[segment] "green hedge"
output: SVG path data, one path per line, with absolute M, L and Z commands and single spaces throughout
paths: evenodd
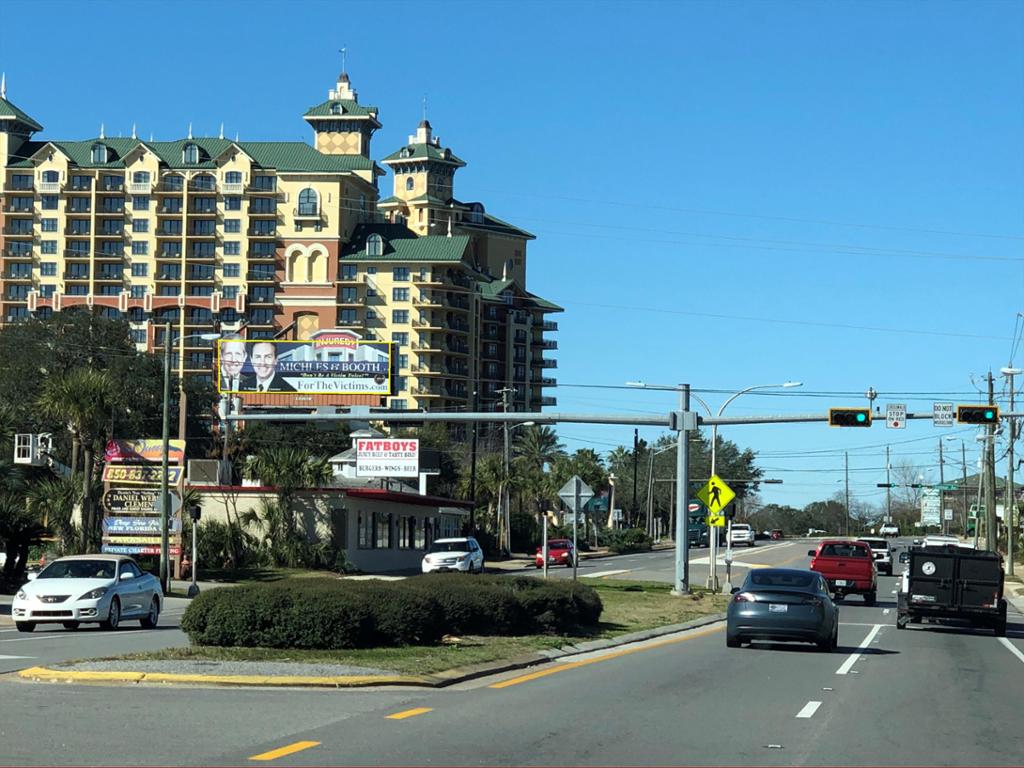
M 337 649 L 436 643 L 446 634 L 513 635 L 537 633 L 568 633 L 598 624 L 603 605 L 593 588 L 570 582 L 546 582 L 537 578 L 469 577 L 459 574 L 435 574 L 397 582 L 354 581 L 331 579 L 298 579 L 214 589 L 197 596 L 186 609 L 181 625 L 193 644 L 202 645 L 316 649 Z
M 628 528 L 610 531 L 607 541 L 607 545 L 610 551 L 619 554 L 652 550 L 653 540 L 644 530 L 637 528 Z

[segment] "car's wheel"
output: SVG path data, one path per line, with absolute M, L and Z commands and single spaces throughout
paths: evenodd
M 481 561 L 478 573 L 482 575 L 483 574 L 485 573 L 485 562 L 486 561 L 482 560 Z
M 732 648 L 737 648 L 741 647 L 742 643 L 741 639 L 739 637 L 727 634 L 726 637 L 726 643 L 727 647 Z
M 32 632 L 36 626 L 36 622 L 15 622 L 17 630 L 20 632 Z
M 152 629 L 157 626 L 159 615 L 159 600 L 155 597 L 153 598 L 148 615 L 140 620 L 141 627 L 145 629 Z
M 872 591 L 864 595 L 864 601 L 867 606 L 874 606 L 877 598 L 876 591 L 872 589 Z
M 1006 637 L 1006 618 L 999 618 L 993 625 L 994 635 L 998 637 Z
M 831 636 L 830 637 L 816 641 L 816 645 L 819 651 L 824 652 L 831 652 L 833 648 L 833 640 Z
M 107 620 L 101 621 L 101 625 L 102 629 L 115 630 L 119 627 L 121 609 L 118 597 L 114 597 L 111 602 Z
M 76 621 L 66 621 L 61 623 L 65 629 L 72 630 L 76 630 L 80 627 L 80 622 Z

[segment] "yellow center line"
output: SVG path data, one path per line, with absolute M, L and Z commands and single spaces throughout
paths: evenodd
M 501 689 L 561 672 L 631 654 L 682 642 L 709 635 L 721 630 L 723 626 L 717 626 L 713 628 L 689 634 L 683 637 L 670 639 L 648 644 L 641 647 L 629 648 L 614 652 L 594 658 L 580 661 L 564 663 L 557 666 L 493 684 L 487 687 L 494 689 Z
M 400 720 L 427 713 L 434 710 L 431 708 L 421 707 L 407 710 L 386 716 L 389 719 Z
M 270 761 L 307 749 L 320 745 L 320 742 L 314 741 L 301 741 L 247 758 L 251 761 Z

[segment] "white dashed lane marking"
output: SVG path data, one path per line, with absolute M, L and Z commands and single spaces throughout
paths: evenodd
M 813 717 L 813 716 L 822 703 L 821 701 L 809 701 L 796 716 L 796 718 L 805 719 Z
M 849 673 L 852 667 L 861 656 L 861 651 L 869 646 L 883 625 L 879 624 L 875 624 L 872 629 L 865 638 L 858 646 L 859 650 L 851 654 L 849 658 L 843 663 L 836 673 L 838 675 L 845 675 Z

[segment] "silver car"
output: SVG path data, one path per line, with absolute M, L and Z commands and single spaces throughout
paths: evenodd
M 752 640 L 795 641 L 815 643 L 820 650 L 828 652 L 836 649 L 838 642 L 839 612 L 829 594 L 826 580 L 819 574 L 810 570 L 774 568 L 763 568 L 750 571 L 741 587 L 735 588 L 727 613 L 726 645 L 732 649 Z
M 38 623 L 61 623 L 66 629 L 77 629 L 81 623 L 98 623 L 106 629 L 116 629 L 123 619 L 138 619 L 143 628 L 154 628 L 157 624 L 163 601 L 163 594 L 159 581 L 152 575 L 142 571 L 131 557 L 101 554 L 64 557 L 52 562 L 37 574 L 29 574 L 30 581 L 20 588 L 12 603 L 12 616 L 19 632 L 32 632 Z

